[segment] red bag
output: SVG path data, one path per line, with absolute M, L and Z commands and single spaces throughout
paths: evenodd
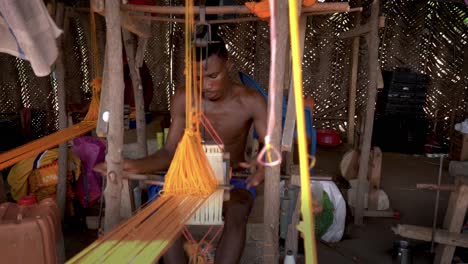
M 8 260 L 7 262 L 13 264 L 27 263 L 48 264 L 58 263 L 63 260 L 63 256 L 61 244 L 63 240 L 61 229 L 60 216 L 57 205 L 53 199 L 48 198 L 43 200 L 38 204 L 28 206 L 24 206 L 13 203 L 4 203 L 0 205 L 0 254 L 4 260 Z

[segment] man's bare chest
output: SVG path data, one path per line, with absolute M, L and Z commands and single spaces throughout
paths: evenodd
M 205 109 L 205 115 L 216 132 L 223 140 L 227 144 L 232 143 L 232 141 L 238 140 L 243 137 L 247 134 L 249 129 L 252 122 L 252 115 L 244 108 L 239 105 L 235 107 L 210 107 Z M 202 127 L 201 132 L 207 134 Z M 203 137 L 207 140 L 209 138 Z

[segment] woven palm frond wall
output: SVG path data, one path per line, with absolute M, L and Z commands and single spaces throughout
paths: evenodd
M 381 12 L 386 18 L 386 27 L 380 30 L 380 62 L 382 70 L 392 70 L 401 67 L 429 75 L 431 79 L 425 110 L 433 125 L 437 124 L 436 132 L 441 141 L 447 140 L 454 123 L 465 116 L 468 93 L 467 73 L 462 70 L 468 36 L 463 20 L 468 17 L 468 8 L 462 4 L 433 1 L 399 0 L 394 1 L 386 0 L 381 3 Z M 354 27 L 352 14 L 333 14 L 308 17 L 303 63 L 304 95 L 315 99 L 314 123 L 315 127 L 330 127 L 342 132 L 346 132 L 351 49 L 351 39 L 339 39 L 340 34 Z M 2 73 L 0 81 L 1 100 L 0 113 L 18 112 L 25 107 L 37 109 L 39 113 L 35 117 L 34 133 L 36 137 L 53 132 L 57 127 L 57 105 L 55 81 L 53 77 L 39 78 L 34 76 L 28 63 L 1 53 L 0 58 Z M 170 107 L 170 98 L 176 88 L 184 85 L 183 23 L 152 22 L 152 32 L 145 54 L 145 60 L 152 77 L 154 94 L 150 109 L 154 111 L 167 111 Z M 256 79 L 264 89 L 268 89 L 269 67 L 269 30 L 267 22 L 259 21 L 220 26 L 219 33 L 226 43 L 234 66 L 232 77 L 240 70 Z M 66 72 L 65 79 L 68 103 L 77 103 L 91 98 L 89 82 L 94 78 L 89 45 L 90 35 L 89 14 L 76 12 L 71 18 L 64 42 L 64 52 Z M 367 84 L 367 49 L 365 41 L 361 37 L 356 112 L 359 117 L 365 107 Z M 105 23 L 103 17 L 97 16 L 99 54 L 104 54 Z M 181 5 L 176 0 L 166 0 L 157 3 L 163 5 Z M 365 23 L 369 14 L 364 11 L 361 23 Z M 367 10 L 370 1 L 362 1 Z
M 382 69 L 393 70 L 397 67 L 408 68 L 413 71 L 429 75 L 432 79 L 428 90 L 425 111 L 431 120 L 431 128 L 436 127 L 436 134 L 439 140 L 446 143 L 455 122 L 467 116 L 468 90 L 468 73 L 463 70 L 464 56 L 468 39 L 468 26 L 463 24 L 464 19 L 468 19 L 468 7 L 461 3 L 453 3 L 438 1 L 420 1 L 399 0 L 385 2 L 382 10 L 386 17 L 386 26 L 381 32 L 380 58 Z

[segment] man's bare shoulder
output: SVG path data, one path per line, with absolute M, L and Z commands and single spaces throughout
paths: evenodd
M 185 88 L 183 87 L 176 89 L 174 94 L 172 95 L 171 102 L 171 111 L 174 113 L 176 113 L 184 115 L 185 113 Z
M 254 105 L 262 104 L 266 103 L 266 99 L 258 90 L 251 88 L 245 86 L 240 84 L 235 84 L 235 88 L 238 95 L 242 102 L 243 103 L 251 106 Z

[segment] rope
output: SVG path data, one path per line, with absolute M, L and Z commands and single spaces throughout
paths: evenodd
M 265 145 L 259 153 L 257 160 L 258 163 L 264 166 L 269 166 L 271 167 L 279 165 L 281 162 L 281 155 L 277 148 L 271 144 L 271 138 L 275 128 L 276 116 L 275 112 L 276 92 L 276 80 L 277 66 L 276 62 L 277 56 L 276 57 L 277 49 L 276 19 L 275 18 L 276 8 L 271 8 L 270 29 L 271 54 L 269 88 L 270 90 L 269 97 L 269 115 L 267 127 L 267 131 L 264 140 Z M 270 0 L 270 7 L 273 7 L 276 3 L 272 0 Z M 276 157 L 276 160 L 273 161 L 272 150 Z M 267 162 L 264 162 L 264 157 L 267 156 Z

